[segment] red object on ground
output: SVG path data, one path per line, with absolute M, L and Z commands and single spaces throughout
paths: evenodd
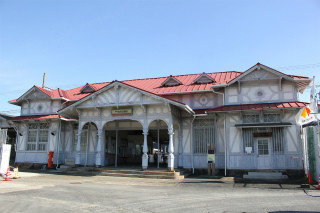
M 54 154 L 54 152 L 49 152 L 48 159 L 48 168 L 52 168 L 53 167 L 53 163 L 52 159 Z
M 10 176 L 11 176 L 10 171 L 10 167 L 8 167 L 5 180 L 3 181 L 11 181 Z
M 309 169 L 308 178 L 308 183 L 309 185 L 313 185 L 313 183 L 310 170 Z
M 319 177 L 318 188 L 316 189 L 320 190 L 320 175 L 319 173 Z

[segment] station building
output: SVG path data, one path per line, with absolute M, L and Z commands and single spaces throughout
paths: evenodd
M 296 123 L 295 116 L 299 110 L 307 104 L 299 101 L 299 94 L 305 90 L 312 80 L 307 77 L 285 74 L 259 63 L 244 72 L 233 71 L 191 74 L 153 78 L 88 84 L 69 90 L 58 89 L 52 90 L 34 86 L 17 99 L 8 102 L 21 107 L 21 115 L 10 120 L 17 132 L 16 163 L 24 163 L 47 164 L 49 151 L 54 151 L 54 164 L 64 164 L 66 159 L 72 159 L 78 166 L 108 166 L 137 165 L 143 169 L 153 166 L 158 162 L 170 170 L 181 168 L 197 170 L 207 168 L 208 147 L 215 147 L 215 168 L 225 172 L 273 170 L 303 171 L 303 148 L 299 127 Z

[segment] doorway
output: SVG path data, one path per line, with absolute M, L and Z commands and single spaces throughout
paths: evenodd
M 105 133 L 105 142 L 106 140 L 105 147 L 105 166 L 113 166 L 118 167 L 116 166 L 131 165 L 137 165 L 141 166 L 141 160 L 143 145 L 143 139 L 142 130 L 107 130 Z
M 260 139 L 256 139 L 256 143 L 257 163 L 257 169 L 271 169 L 271 153 L 270 138 L 258 138 Z

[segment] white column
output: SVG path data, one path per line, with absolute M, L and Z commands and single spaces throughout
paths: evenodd
M 148 168 L 148 150 L 147 141 L 148 129 L 144 129 L 143 131 L 144 139 L 143 149 L 142 162 L 142 169 L 145 170 Z
M 81 143 L 81 135 L 82 131 L 80 130 L 78 130 L 78 138 L 76 150 L 75 163 L 76 165 L 80 165 L 80 159 Z
M 169 138 L 169 142 L 168 153 L 169 151 L 168 158 L 168 170 L 170 171 L 174 171 L 174 156 L 173 152 L 174 154 L 173 138 L 173 128 L 171 128 L 168 130 Z
M 101 149 L 102 151 L 101 146 L 102 130 L 98 130 L 98 140 L 96 152 L 96 167 L 101 167 L 102 159 L 101 161 L 102 156 Z

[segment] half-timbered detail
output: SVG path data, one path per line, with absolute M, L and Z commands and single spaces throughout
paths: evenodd
M 230 171 L 273 170 L 290 170 L 299 171 L 303 169 L 302 160 L 302 147 L 300 134 L 294 118 L 298 110 L 307 105 L 298 99 L 298 92 L 302 93 L 312 80 L 307 77 L 288 75 L 258 63 L 244 72 L 221 72 L 196 74 L 89 84 L 69 90 L 51 90 L 34 86 L 19 98 L 9 103 L 21 106 L 21 115 L 10 120 L 17 133 L 16 162 L 46 164 L 48 152 L 54 151 L 54 163 L 58 166 L 72 160 L 76 166 L 110 166 L 135 165 L 145 169 L 152 167 L 166 167 L 170 170 L 179 167 L 196 170 L 207 169 L 208 147 L 215 147 L 215 167 L 226 174 Z

